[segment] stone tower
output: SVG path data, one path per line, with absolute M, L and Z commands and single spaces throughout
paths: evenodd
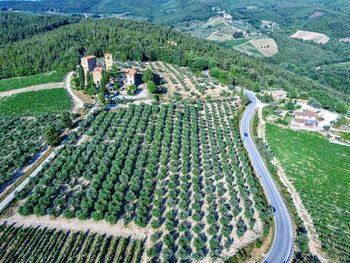
M 110 70 L 112 68 L 113 62 L 113 58 L 111 53 L 105 53 L 104 56 L 105 60 L 106 70 Z

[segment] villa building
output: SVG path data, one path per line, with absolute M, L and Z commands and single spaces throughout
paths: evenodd
M 88 72 L 92 72 L 96 66 L 97 65 L 96 58 L 95 56 L 91 55 L 90 56 L 86 56 L 82 58 L 81 59 L 81 66 L 83 67 L 85 75 Z
M 105 53 L 104 56 L 105 60 L 105 64 L 106 70 L 110 70 L 112 68 L 113 64 L 113 57 L 111 53 Z
M 93 83 L 96 85 L 99 85 L 101 83 L 103 68 L 101 67 L 97 67 L 93 70 L 92 75 L 93 79 Z
M 130 68 L 130 69 L 125 70 L 124 74 L 122 75 L 124 75 L 124 79 L 123 81 L 125 85 L 135 85 L 137 81 L 137 71 L 133 69 Z

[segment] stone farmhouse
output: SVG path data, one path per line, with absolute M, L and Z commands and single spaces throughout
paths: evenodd
M 96 56 L 91 55 L 81 58 L 81 66 L 83 67 L 85 78 L 85 85 L 87 85 L 87 74 L 92 74 L 93 83 L 98 86 L 101 82 L 103 70 L 111 70 L 114 63 L 113 61 L 113 57 L 111 53 L 104 53 L 104 62 L 105 68 L 101 67 L 102 66 L 97 66 L 97 60 Z M 140 84 L 140 77 L 137 71 L 131 68 L 127 68 L 122 71 L 121 78 L 111 80 L 111 84 L 118 83 L 127 86 Z
M 126 69 L 123 73 L 123 84 L 126 85 L 136 85 L 138 81 L 138 74 L 136 70 L 129 68 L 130 69 Z
M 94 69 L 92 73 L 93 81 L 93 82 L 95 85 L 99 85 L 101 83 L 103 68 L 101 67 L 98 67 L 94 68 Z
M 85 81 L 85 85 L 87 85 L 87 74 L 91 73 L 95 68 L 97 65 L 97 61 L 96 56 L 90 55 L 88 56 L 84 56 L 86 57 L 81 58 L 81 65 L 84 71 Z
M 297 111 L 294 113 L 294 117 L 291 122 L 291 126 L 294 127 L 305 127 L 314 128 L 318 126 L 317 115 L 316 113 L 311 111 L 304 110 L 302 111 Z

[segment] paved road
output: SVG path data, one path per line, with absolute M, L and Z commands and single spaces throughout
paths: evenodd
M 250 124 L 254 114 L 257 102 L 257 100 L 253 92 L 245 90 L 245 94 L 250 100 L 252 102 L 248 105 L 241 121 L 241 125 L 240 129 L 241 134 L 244 139 L 244 145 L 247 150 L 253 165 L 259 176 L 263 187 L 268 197 L 269 202 L 274 209 L 275 229 L 275 238 L 271 249 L 269 253 L 265 258 L 263 262 L 274 263 L 279 263 L 288 262 L 293 248 L 293 228 L 291 220 L 283 200 L 257 149 L 252 139 L 250 132 Z M 245 132 L 248 136 L 244 136 Z

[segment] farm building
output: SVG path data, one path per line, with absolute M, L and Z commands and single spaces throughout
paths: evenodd
M 96 67 L 93 71 L 92 75 L 93 77 L 93 81 L 95 85 L 99 85 L 101 81 L 102 77 L 103 68 L 101 67 Z
M 123 83 L 126 85 L 135 85 L 137 83 L 138 75 L 137 71 L 133 69 L 129 68 L 130 69 L 126 69 L 123 73 Z
M 306 127 L 313 128 L 318 126 L 317 115 L 316 113 L 311 111 L 304 110 L 302 111 L 297 111 L 294 113 L 294 117 L 291 122 L 291 126 L 294 127 Z
M 309 119 L 318 117 L 316 116 L 318 115 L 314 112 L 308 110 L 304 110 L 302 111 L 296 111 L 294 114 L 296 118 L 303 118 L 307 119 L 307 118 Z

